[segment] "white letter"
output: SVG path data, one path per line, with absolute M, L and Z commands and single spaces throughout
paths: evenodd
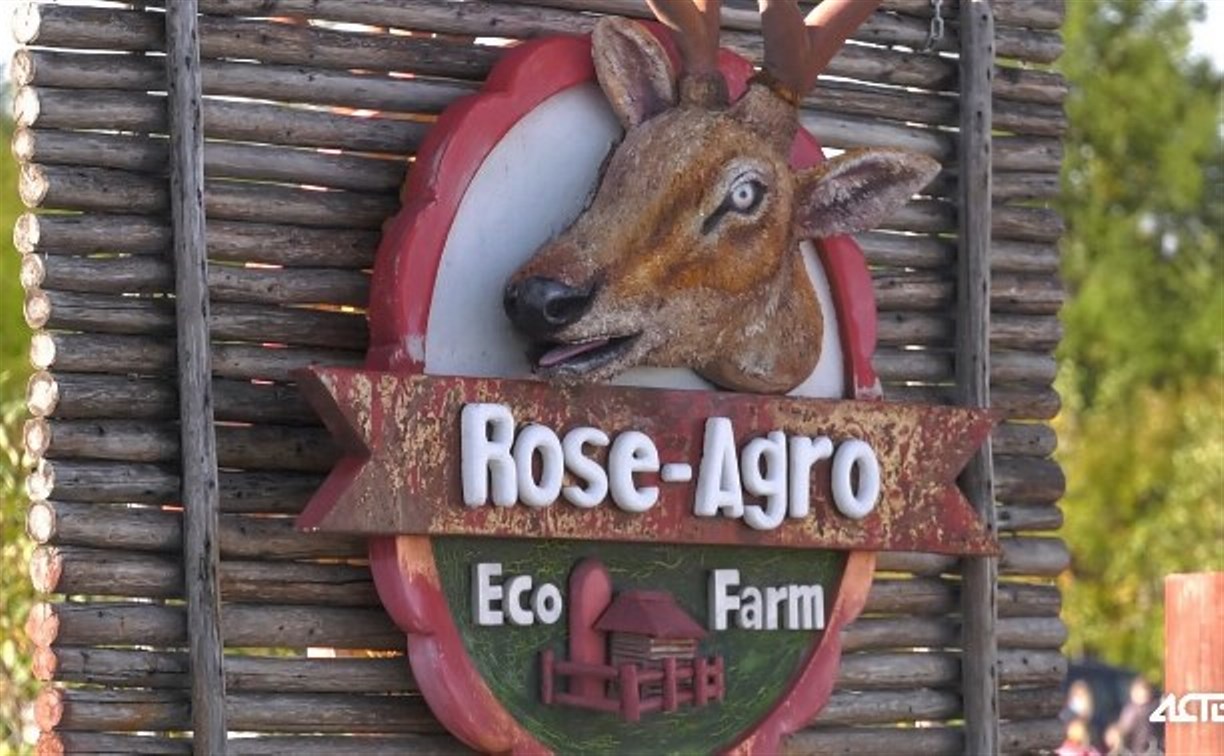
M 802 436 L 789 438 L 790 466 L 789 518 L 806 518 L 809 514 L 810 503 L 811 469 L 812 465 L 821 460 L 831 457 L 833 453 L 833 444 L 827 436 L 820 436 L 813 438 Z
M 510 624 L 514 626 L 526 626 L 534 624 L 534 615 L 523 606 L 522 594 L 531 590 L 532 584 L 532 578 L 527 575 L 517 575 L 507 580 L 504 587 L 505 597 L 504 603 Z
M 708 588 L 708 602 L 710 617 L 710 624 L 714 630 L 728 630 L 728 614 L 739 609 L 740 603 L 738 596 L 729 593 L 727 589 L 737 587 L 739 583 L 739 571 L 734 569 L 716 569 L 711 572 Z
M 514 419 L 508 407 L 501 404 L 478 403 L 465 405 L 461 413 L 461 472 L 464 505 L 471 507 L 482 506 L 488 502 L 490 475 L 492 479 L 492 500 L 496 506 L 511 506 L 517 499 L 517 486 L 514 462 L 510 454 L 514 431 Z
M 743 517 L 743 499 L 732 423 L 728 418 L 712 417 L 706 421 L 702 459 L 699 467 L 694 515 L 704 517 L 715 517 L 721 512 L 726 516 L 737 519 Z
M 779 609 L 787 600 L 786 586 L 770 586 L 765 589 L 766 603 L 766 609 L 765 630 L 778 630 Z
M 632 474 L 639 472 L 659 472 L 659 459 L 657 449 L 651 439 L 642 432 L 629 430 L 619 434 L 611 446 L 608 465 L 612 500 L 625 512 L 640 513 L 649 510 L 658 500 L 659 491 L 657 487 L 637 488 Z
M 555 502 L 560 495 L 564 470 L 563 454 L 560 441 L 552 430 L 540 424 L 530 424 L 522 430 L 514 444 L 513 453 L 517 473 L 519 499 L 526 505 L 537 508 L 548 506 Z M 536 482 L 533 473 L 533 458 L 538 449 L 540 457 L 540 482 Z
M 751 630 L 760 630 L 765 629 L 762 622 L 762 596 L 760 590 L 754 586 L 748 586 L 741 592 L 741 605 L 737 617 L 737 625 L 740 629 Z
M 592 508 L 597 506 L 608 496 L 608 477 L 602 466 L 592 459 L 583 455 L 582 450 L 585 444 L 602 447 L 608 446 L 609 438 L 602 430 L 589 427 L 576 427 L 566 434 L 562 443 L 566 468 L 577 477 L 588 484 L 585 489 L 575 485 L 564 486 L 563 491 L 564 498 L 573 505 L 583 508 Z
M 787 587 L 788 603 L 788 618 L 787 629 L 815 630 L 825 628 L 823 589 L 821 585 L 797 585 L 793 584 Z
M 874 451 L 870 446 L 861 440 L 852 439 L 841 444 L 833 458 L 832 471 L 832 491 L 835 504 L 841 513 L 853 519 L 861 519 L 871 513 L 875 506 L 880 492 L 880 474 L 878 461 Z M 858 468 L 858 489 L 857 494 L 852 488 L 852 471 L 857 462 Z
M 562 597 L 558 587 L 550 583 L 544 583 L 533 596 L 533 608 L 538 619 L 544 624 L 548 625 L 555 624 L 560 618 L 562 611 Z
M 473 567 L 474 576 L 472 586 L 472 594 L 477 626 L 501 626 L 504 622 L 503 612 L 493 608 L 494 603 L 501 600 L 503 596 L 503 586 L 492 584 L 492 578 L 502 575 L 502 567 L 500 563 L 478 563 Z
M 744 489 L 751 495 L 765 497 L 765 506 L 745 504 L 744 521 L 751 527 L 758 530 L 772 530 L 781 524 L 787 512 L 787 455 L 785 434 L 774 430 L 764 438 L 753 439 L 744 448 L 742 454 L 742 472 Z

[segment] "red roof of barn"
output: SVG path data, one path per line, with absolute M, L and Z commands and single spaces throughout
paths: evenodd
M 670 593 L 657 591 L 631 590 L 618 594 L 594 625 L 598 631 L 634 633 L 654 638 L 671 639 L 701 639 L 707 632 L 677 604 Z

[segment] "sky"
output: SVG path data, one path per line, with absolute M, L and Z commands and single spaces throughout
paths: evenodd
M 1224 0 L 1206 0 L 1207 17 L 1203 22 L 1195 24 L 1192 45 L 1192 53 L 1211 59 L 1216 70 L 1224 70 Z M 1072 2 L 1088 0 L 1069 0 Z

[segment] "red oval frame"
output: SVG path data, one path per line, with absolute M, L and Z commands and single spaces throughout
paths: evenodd
M 410 373 L 424 371 L 424 346 L 438 266 L 460 202 L 488 154 L 522 117 L 561 90 L 594 80 L 589 37 L 557 37 L 525 43 L 509 51 L 495 67 L 481 91 L 448 107 L 423 141 L 402 192 L 403 208 L 385 227 L 376 259 L 369 306 L 371 342 L 366 361 L 367 368 Z M 376 587 L 386 610 L 408 637 L 408 654 L 417 683 L 431 708 L 449 731 L 473 748 L 489 752 L 548 753 L 548 749 L 515 721 L 485 684 L 469 658 L 442 590 L 429 537 L 400 536 L 370 539 L 370 561 Z M 825 627 L 787 689 L 768 714 L 730 745 L 727 753 L 771 753 L 777 750 L 781 737 L 807 724 L 829 698 L 840 658 L 840 629 L 862 611 L 876 562 L 874 552 L 850 552 Z M 880 398 L 880 388 L 870 361 L 876 342 L 876 309 L 870 275 L 859 246 L 848 236 L 821 240 L 817 245 L 837 311 L 849 395 L 860 400 Z M 754 69 L 748 61 L 723 50 L 719 62 L 733 98 L 741 96 Z M 791 153 L 791 166 L 804 169 L 824 159 L 818 142 L 801 128 Z M 674 62 L 678 59 L 670 34 L 657 24 L 646 24 L 667 48 Z

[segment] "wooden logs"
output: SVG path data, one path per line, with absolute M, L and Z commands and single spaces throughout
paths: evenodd
M 46 417 L 54 412 L 57 417 L 67 420 L 126 417 L 136 420 L 172 418 L 177 406 L 177 389 L 164 380 L 99 374 L 39 371 L 30 377 L 27 389 L 27 407 L 35 417 Z M 317 425 L 319 419 L 293 387 L 279 384 L 221 379 L 213 379 L 213 392 L 217 420 L 286 425 Z
M 475 83 L 451 80 L 433 80 L 423 77 L 409 79 L 388 77 L 369 72 L 356 72 L 220 60 L 202 60 L 201 68 L 204 90 L 210 95 L 263 99 L 272 91 L 282 100 L 319 105 L 328 105 L 389 111 L 408 110 L 415 113 L 436 113 L 455 100 L 475 90 Z M 127 55 L 90 56 L 47 50 L 23 50 L 16 51 L 10 67 L 10 78 L 15 87 L 33 86 L 58 88 L 139 91 L 159 90 L 164 86 L 163 69 L 155 60 Z
M 400 154 L 412 151 L 423 135 L 426 125 L 412 120 L 381 118 L 369 118 L 276 105 L 222 100 L 206 100 L 204 107 L 205 137 L 308 147 L 323 147 Z M 166 124 L 163 98 L 138 93 L 25 87 L 14 94 L 14 117 L 20 126 L 54 129 L 113 129 L 149 133 L 165 133 Z
M 225 684 L 232 692 L 314 712 L 322 703 L 358 706 L 359 736 L 284 734 L 228 740 L 234 753 L 451 752 L 453 739 L 372 722 L 386 702 L 413 694 L 403 657 L 331 660 L 266 657 L 318 646 L 401 654 L 406 640 L 378 607 L 360 539 L 298 534 L 292 524 L 334 457 L 315 415 L 292 387 L 293 369 L 310 364 L 359 365 L 366 336 L 362 312 L 382 221 L 395 212 L 405 169 L 437 112 L 474 90 L 503 49 L 472 37 L 512 39 L 588 31 L 600 10 L 646 15 L 641 0 L 487 0 L 463 10 L 432 0 L 200 0 L 206 190 L 211 389 L 223 459 L 218 485 Z M 174 326 L 171 307 L 163 16 L 160 9 L 54 6 L 23 12 L 19 33 L 40 47 L 17 52 L 13 66 L 19 127 L 13 138 L 28 202 L 50 213 L 22 215 L 15 232 L 33 337 L 27 442 L 40 455 L 27 485 L 34 499 L 26 524 L 40 546 L 32 566 L 40 586 L 96 594 L 92 600 L 41 606 L 29 618 L 41 676 L 177 696 L 129 701 L 47 696 L 43 749 L 179 752 L 182 738 L 132 735 L 124 717 L 156 714 L 148 723 L 185 729 L 183 655 L 188 636 L 176 542 L 182 532 Z M 1000 749 L 1051 747 L 1064 628 L 1053 576 L 1067 564 L 1066 548 L 1050 534 L 1063 522 L 1055 500 L 1066 484 L 1050 456 L 1057 441 L 1046 420 L 1059 411 L 1051 349 L 1060 338 L 1057 240 L 1063 225 L 1045 205 L 1058 192 L 1067 81 L 1038 62 L 1058 53 L 1059 0 L 994 0 L 1001 59 L 987 85 L 993 120 L 990 368 L 987 375 L 994 407 L 1005 419 L 991 435 L 1000 474 L 998 526 L 1003 538 L 996 632 L 1003 681 Z M 941 7 L 949 26 L 935 54 L 921 54 L 933 9 L 926 0 L 887 0 L 803 104 L 804 121 L 830 146 L 909 146 L 944 162 L 941 177 L 885 228 L 858 236 L 872 270 L 882 324 L 875 362 L 888 399 L 945 402 L 951 400 L 956 207 L 961 77 L 950 51 L 963 40 L 955 0 Z M 842 632 L 847 655 L 831 716 L 791 741 L 801 751 L 963 751 L 958 605 L 963 588 L 947 555 L 884 553 L 866 615 Z M 755 61 L 762 55 L 757 13 L 728 7 L 723 14 L 724 42 Z M 292 713 L 284 707 L 237 720 L 254 731 L 280 729 Z M 896 727 L 919 716 L 933 717 L 932 727 Z M 105 733 L 64 729 L 73 725 L 110 729 Z
M 249 656 L 233 656 L 226 664 L 226 689 L 235 692 L 339 693 L 381 693 L 398 694 L 418 692 L 405 658 L 399 656 L 367 658 L 339 658 L 327 659 Z M 133 687 L 167 689 L 182 688 L 188 683 L 186 655 L 178 651 L 154 651 L 119 649 L 97 649 L 73 646 L 39 647 L 34 666 L 36 675 L 43 680 L 56 679 L 67 682 L 92 682 L 113 687 Z
M 458 78 L 483 78 L 497 55 L 496 49 L 484 49 L 416 36 L 356 34 L 303 25 L 257 22 L 208 16 L 200 19 L 201 58 L 255 58 L 271 63 L 294 65 L 304 64 L 337 69 L 409 70 Z M 98 8 L 29 5 L 24 7 L 14 33 L 20 43 L 52 47 L 137 51 L 163 49 L 164 35 L 158 15 L 138 11 Z
M 247 341 L 358 350 L 363 349 L 368 338 L 364 318 L 357 314 L 323 310 L 229 303 L 221 303 L 212 309 L 209 325 L 213 340 Z M 25 309 L 27 324 L 36 329 L 46 328 L 114 334 L 173 334 L 173 303 L 163 298 L 143 298 L 61 292 L 36 291 L 27 295 Z
M 822 727 L 803 730 L 790 737 L 785 744 L 785 753 L 789 756 L 816 753 L 904 753 L 916 756 L 934 756 L 942 754 L 964 752 L 963 731 L 958 727 L 899 728 L 894 726 L 866 727 L 848 727 Z M 1025 753 L 1047 750 L 1051 742 L 1057 742 L 1062 735 L 1063 724 L 1055 718 L 1002 723 L 1000 727 L 1000 744 L 1002 753 Z M 1006 690 L 1001 697 L 1001 703 L 1009 700 Z
M 440 733 L 440 726 L 419 696 L 359 696 L 340 694 L 236 693 L 226 697 L 226 721 L 236 730 L 261 731 L 350 733 L 373 732 Z M 187 728 L 190 720 L 189 700 L 183 691 L 62 689 L 47 688 L 40 693 L 35 705 L 35 715 L 41 729 L 95 730 L 129 732 L 153 730 L 179 730 Z
M 128 551 L 174 553 L 181 542 L 181 511 L 158 508 L 48 501 L 33 503 L 27 514 L 27 532 L 37 544 L 117 549 Z M 220 517 L 218 532 L 222 558 L 268 560 L 330 559 L 365 559 L 367 551 L 365 539 L 333 534 L 313 534 L 308 538 L 301 537 L 291 518 L 225 514 Z
M 223 637 L 228 647 L 273 647 L 304 648 L 311 646 L 392 651 L 404 651 L 405 635 L 393 625 L 381 609 L 234 603 L 226 605 L 223 615 Z M 135 645 L 182 647 L 186 641 L 186 620 L 182 606 L 107 601 L 96 603 L 40 603 L 33 607 L 25 625 L 26 634 L 36 646 L 69 645 Z
M 34 335 L 31 345 L 31 361 L 37 369 L 47 369 L 53 366 L 62 371 L 153 375 L 167 374 L 174 345 L 166 340 L 133 335 L 55 333 L 41 332 Z M 362 358 L 362 353 L 350 350 L 297 348 L 279 345 L 214 343 L 213 350 L 214 375 L 227 378 L 287 381 L 295 369 L 315 364 L 340 365 L 358 365 Z
M 322 268 L 299 268 L 287 274 L 283 269 L 242 267 L 234 265 L 214 264 L 207 267 L 207 281 L 213 301 L 234 302 L 269 303 L 282 305 L 321 304 L 363 307 L 368 299 L 369 276 L 363 272 Z M 44 289 L 86 293 L 135 294 L 157 294 L 169 291 L 172 272 L 168 262 L 151 256 L 110 259 L 71 257 L 55 260 L 48 275 L 39 257 L 27 256 L 27 260 L 39 260 L 41 266 L 37 284 Z
M 399 205 L 393 197 L 341 191 L 322 192 L 303 188 L 210 179 L 205 188 L 205 210 L 220 219 L 247 221 L 264 221 L 322 228 L 377 228 Z M 90 168 L 27 164 L 22 167 L 18 190 L 26 207 L 108 213 L 162 214 L 168 210 L 168 198 L 163 180 L 151 176 L 108 168 Z
M 226 609 L 223 629 L 227 645 L 234 647 L 280 645 L 302 648 L 310 645 L 393 650 L 403 648 L 403 636 L 378 609 L 362 608 L 229 604 Z M 31 611 L 26 624 L 27 634 L 38 647 L 121 645 L 182 646 L 186 639 L 181 607 L 107 602 L 103 603 L 37 604 Z M 958 636 L 957 623 L 934 615 L 911 617 L 862 617 L 842 632 L 846 653 L 877 649 L 934 648 L 955 648 Z M 1006 617 L 999 621 L 1001 648 L 1057 650 L 1066 637 L 1066 628 L 1055 615 Z
M 310 228 L 254 222 L 209 220 L 207 245 L 210 260 L 230 262 L 253 262 L 274 265 L 340 268 L 371 268 L 378 237 L 377 232 Z M 133 255 L 162 255 L 169 247 L 169 226 L 163 219 L 145 216 L 82 213 L 78 215 L 37 215 L 26 213 L 19 217 L 14 232 L 14 241 L 20 252 L 62 255 L 83 255 L 120 252 Z
M 273 145 L 257 145 L 223 142 L 210 142 L 204 146 L 204 169 L 210 176 L 295 184 L 368 192 L 384 192 L 397 190 L 404 180 L 405 168 L 403 161 L 351 153 L 339 154 Z M 54 165 L 94 165 L 99 167 L 160 174 L 164 171 L 167 148 L 164 140 L 149 137 L 29 128 L 21 127 L 13 134 L 12 151 L 21 162 Z

